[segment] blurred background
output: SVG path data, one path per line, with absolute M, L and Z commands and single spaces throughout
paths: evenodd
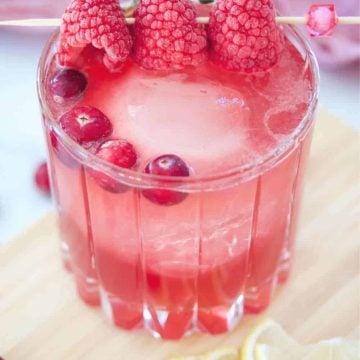
M 0 243 L 20 233 L 52 207 L 51 198 L 38 191 L 34 184 L 34 172 L 39 163 L 47 157 L 42 131 L 36 91 L 36 69 L 41 51 L 51 31 L 47 29 L 30 29 L 0 28 Z M 310 40 L 320 61 L 321 71 L 321 105 L 347 122 L 349 126 L 360 130 L 360 26 L 338 26 L 333 37 Z M 0 0 L 0 20 L 11 19 L 57 17 L 61 15 L 69 0 Z M 306 13 L 312 1 L 306 0 L 274 0 L 281 13 L 288 15 L 301 15 Z M 354 15 L 360 16 L 360 0 L 335 0 L 339 16 Z M 325 0 L 316 3 L 329 3 Z

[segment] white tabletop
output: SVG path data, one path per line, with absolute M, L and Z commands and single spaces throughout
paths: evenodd
M 49 34 L 42 32 L 35 35 L 28 32 L 13 32 L 0 29 L 0 243 L 5 241 L 19 233 L 31 224 L 53 206 L 51 200 L 38 192 L 33 183 L 33 176 L 34 170 L 39 162 L 45 159 L 46 155 L 36 92 L 36 69 L 41 50 Z M 322 72 L 321 103 L 329 110 L 346 120 L 353 126 L 359 129 L 360 125 L 360 108 L 359 69 L 354 68 L 333 72 Z

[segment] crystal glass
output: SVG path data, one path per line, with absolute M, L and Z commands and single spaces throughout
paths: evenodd
M 88 305 L 100 305 L 107 317 L 115 324 L 123 329 L 145 328 L 155 336 L 167 339 L 177 339 L 195 330 L 212 334 L 224 333 L 238 324 L 244 312 L 257 313 L 268 306 L 276 286 L 287 279 L 292 262 L 305 165 L 308 156 L 318 96 L 319 73 L 316 60 L 306 41 L 290 26 L 284 30 L 287 37 L 301 55 L 304 73 L 309 77 L 308 105 L 299 112 L 295 128 L 284 132 L 276 147 L 259 153 L 255 158 L 239 166 L 205 175 L 185 177 L 161 177 L 114 166 L 99 159 L 90 151 L 78 145 L 65 134 L 58 124 L 57 116 L 75 104 L 53 103 L 47 87 L 49 77 L 53 70 L 53 56 L 57 33 L 52 36 L 44 50 L 39 64 L 38 89 L 48 150 L 53 193 L 56 201 L 61 239 L 62 257 L 66 268 L 72 271 L 79 295 Z M 160 189 L 185 193 L 185 200 L 175 206 L 160 206 L 143 197 L 144 190 Z M 101 189 L 92 175 L 94 170 L 103 173 L 114 182 L 123 185 L 126 191 L 115 193 Z M 281 121 L 286 125 L 288 120 L 285 112 Z

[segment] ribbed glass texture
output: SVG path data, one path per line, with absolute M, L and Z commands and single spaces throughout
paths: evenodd
M 145 328 L 155 336 L 165 339 L 177 339 L 194 331 L 216 334 L 228 331 L 238 324 L 244 312 L 258 313 L 269 305 L 275 286 L 287 279 L 291 266 L 304 170 L 309 151 L 317 98 L 318 69 L 313 55 L 301 38 L 289 29 L 288 35 L 304 55 L 313 72 L 314 94 L 307 113 L 297 133 L 289 139 L 289 143 L 276 151 L 262 163 L 254 163 L 228 174 L 190 180 L 166 181 L 109 168 L 65 137 L 57 125 L 46 105 L 44 83 L 51 43 L 45 48 L 39 67 L 39 94 L 43 115 L 44 129 L 48 145 L 51 180 L 58 213 L 62 255 L 65 267 L 73 273 L 79 295 L 88 304 L 101 306 L 107 317 L 116 325 L 125 329 Z M 160 206 L 149 201 L 142 195 L 142 189 L 160 187 L 187 192 L 186 200 L 174 206 Z M 127 186 L 127 191 L 117 194 L 101 189 L 90 173 L 92 169 L 102 170 L 115 180 Z M 59 143 L 54 148 L 54 132 Z

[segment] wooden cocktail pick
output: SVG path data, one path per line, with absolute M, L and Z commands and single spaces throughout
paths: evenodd
M 277 16 L 275 21 L 279 24 L 306 25 L 309 32 L 310 36 L 331 36 L 335 28 L 338 24 L 343 25 L 360 25 L 360 17 L 356 16 L 337 16 L 335 6 L 334 4 L 321 5 L 313 4 L 310 8 L 307 14 L 303 16 Z M 34 27 L 55 27 L 60 26 L 61 19 L 22 19 L 18 20 L 4 20 L 0 21 L 0 26 Z M 209 17 L 197 17 L 197 22 L 201 24 L 205 24 L 209 23 Z M 126 23 L 130 25 L 135 23 L 135 18 L 131 17 L 126 17 Z M 128 12 L 129 16 L 132 13 Z

